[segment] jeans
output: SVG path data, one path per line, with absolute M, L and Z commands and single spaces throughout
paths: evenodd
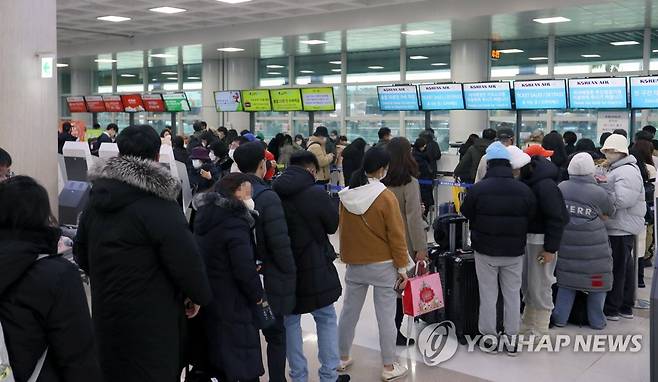
M 634 305 L 634 297 L 635 279 L 637 276 L 634 271 L 634 263 L 633 250 L 635 243 L 635 237 L 631 235 L 626 236 L 609 236 L 612 251 L 613 263 L 613 283 L 612 290 L 607 293 L 604 309 L 606 315 L 610 316 L 620 314 L 618 313 L 630 314 Z
M 397 294 L 394 288 L 398 273 L 392 263 L 374 263 L 363 265 L 356 265 L 348 264 L 345 279 L 344 300 L 339 323 L 339 350 L 341 356 L 349 356 L 355 333 L 355 329 L 361 313 L 368 289 L 372 284 L 376 319 L 379 330 L 379 336 L 382 361 L 384 365 L 389 365 L 396 361 L 396 336 L 395 315 Z M 374 324 L 371 317 L 367 317 L 370 324 Z
M 559 287 L 557 294 L 555 306 L 552 315 L 553 322 L 558 326 L 562 326 L 566 325 L 570 315 L 577 292 L 576 290 Z M 587 314 L 589 325 L 592 329 L 600 330 L 606 328 L 606 318 L 603 312 L 603 308 L 607 292 L 588 292 L 587 301 Z
M 519 295 L 522 282 L 523 256 L 513 257 L 487 256 L 476 252 L 475 257 L 475 264 L 479 287 L 480 301 L 478 326 L 481 334 L 486 335 L 497 335 L 497 303 L 499 292 L 498 284 L 502 290 L 504 304 L 504 326 L 506 335 L 515 335 L 519 333 L 520 319 L 520 300 Z
M 332 304 L 316 310 L 311 313 L 315 321 L 318 340 L 318 356 L 321 366 L 319 370 L 319 378 L 320 382 L 335 382 L 338 377 L 337 369 L 339 365 L 340 360 L 338 352 L 338 331 L 336 311 Z M 289 315 L 284 317 L 284 322 L 286 330 L 286 350 L 290 371 L 289 375 L 293 382 L 308 382 L 308 375 L 307 360 L 304 355 L 302 334 L 300 321 L 302 315 Z
M 267 342 L 267 355 L 269 379 L 270 382 L 285 382 L 286 380 L 285 374 L 286 362 L 286 337 L 283 316 L 275 315 L 276 321 L 274 325 L 268 328 L 261 330 Z

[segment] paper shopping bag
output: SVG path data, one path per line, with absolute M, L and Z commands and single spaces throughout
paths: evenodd
M 444 307 L 444 301 L 441 281 L 439 273 L 432 273 L 410 278 L 403 293 L 403 310 L 404 314 L 415 317 Z

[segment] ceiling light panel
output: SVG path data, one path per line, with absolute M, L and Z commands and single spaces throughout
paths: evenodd
M 98 20 L 112 22 L 120 22 L 132 20 L 130 19 L 132 18 L 119 16 L 115 16 L 109 15 L 111 16 L 105 16 L 97 17 Z
M 523 53 L 524 51 L 525 50 L 518 49 L 512 48 L 514 49 L 505 49 L 499 50 L 500 53 L 507 54 Z
M 188 11 L 186 9 L 173 7 L 163 6 L 165 7 L 162 7 L 150 8 L 149 11 L 166 14 L 175 14 L 184 12 Z
M 426 56 L 419 55 L 416 55 L 408 57 L 412 60 L 425 60 L 429 58 Z
M 409 36 L 415 36 L 430 35 L 435 33 L 433 31 L 423 30 L 409 30 L 407 31 L 402 31 L 401 33 L 406 35 Z
M 237 4 L 244 3 L 252 1 L 253 0 L 216 0 L 223 3 L 232 4 Z
M 368 66 L 368 69 L 375 70 L 380 70 L 385 68 L 382 66 L 375 65 L 373 66 Z
M 284 68 L 286 67 L 282 65 L 278 65 L 272 64 L 270 65 L 266 65 L 267 68 L 275 69 L 279 69 Z
M 241 52 L 245 50 L 241 48 L 230 47 L 227 47 L 225 48 L 219 48 L 216 50 L 223 52 Z
M 541 24 L 562 23 L 571 21 L 571 19 L 565 17 L 559 16 L 554 17 L 538 18 L 532 20 L 534 21 Z
M 310 40 L 300 41 L 300 43 L 308 45 L 315 45 L 328 44 L 328 42 L 329 41 L 312 39 L 313 40 Z
M 582 54 L 581 57 L 586 58 L 599 58 L 602 57 L 598 54 Z
M 614 46 L 626 46 L 635 45 L 639 45 L 640 43 L 636 41 L 619 41 L 617 42 L 611 42 L 610 44 Z
M 548 60 L 548 57 L 529 57 L 528 59 L 531 61 L 539 61 Z

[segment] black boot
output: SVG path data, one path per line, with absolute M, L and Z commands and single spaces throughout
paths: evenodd
M 343 375 L 339 375 L 336 381 L 337 382 L 349 382 L 351 378 L 350 377 L 350 376 L 346 374 L 341 374 Z

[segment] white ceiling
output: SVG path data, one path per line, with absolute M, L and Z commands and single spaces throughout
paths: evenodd
M 275 20 L 284 18 L 314 15 L 376 7 L 387 5 L 414 3 L 423 0 L 254 0 L 250 2 L 237 4 L 228 4 L 211 0 L 57 0 L 58 43 L 62 45 L 77 44 L 117 37 L 129 37 L 146 34 L 181 31 Z M 170 15 L 152 12 L 148 9 L 162 6 L 186 8 L 187 12 Z M 129 17 L 133 20 L 116 23 L 96 20 L 96 17 L 108 15 Z

